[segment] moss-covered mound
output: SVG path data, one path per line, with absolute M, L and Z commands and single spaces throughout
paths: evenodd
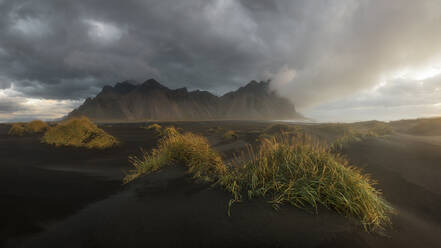
M 52 127 L 43 135 L 42 142 L 58 146 L 69 146 L 90 148 L 103 149 L 115 146 L 119 143 L 116 138 L 108 134 L 103 130 L 99 128 L 86 117 L 82 117 L 68 120 L 60 123 L 54 127 Z

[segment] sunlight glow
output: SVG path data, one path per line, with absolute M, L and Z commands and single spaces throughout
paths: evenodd
M 118 40 L 122 37 L 123 33 L 121 29 L 109 23 L 102 22 L 94 20 L 87 20 L 85 21 L 89 26 L 89 30 L 88 34 L 91 39 L 98 42 L 105 43 L 112 43 Z

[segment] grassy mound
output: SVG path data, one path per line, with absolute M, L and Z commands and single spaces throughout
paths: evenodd
M 135 169 L 130 172 L 124 179 L 125 184 L 129 182 L 141 175 L 150 173 L 158 170 L 164 166 L 172 164 L 182 164 L 188 167 L 188 173 L 192 174 L 195 179 L 208 182 L 213 182 L 226 171 L 226 167 L 223 163 L 218 153 L 211 149 L 207 141 L 204 137 L 190 133 L 180 134 L 175 128 L 171 127 L 164 130 L 164 136 L 159 142 L 158 148 L 154 149 L 150 154 L 145 152 L 139 157 L 133 156 L 129 158 L 130 162 L 134 165 Z
M 375 183 L 357 169 L 348 165 L 346 160 L 304 137 L 300 139 L 276 138 L 264 139 L 258 152 L 254 153 L 250 148 L 250 161 L 236 161 L 234 165 L 226 166 L 216 152 L 211 149 L 205 138 L 190 133 L 180 134 L 173 128 L 167 128 L 165 132 L 165 136 L 160 140 L 158 148 L 154 149 L 151 154 L 143 152 L 142 157 L 130 157 L 129 159 L 135 168 L 124 180 L 126 184 L 141 175 L 151 173 L 171 163 L 185 165 L 194 178 L 209 182 L 213 182 L 231 193 L 233 197 L 229 204 L 229 212 L 232 204 L 243 200 L 245 195 L 249 198 L 262 197 L 269 200 L 276 208 L 283 204 L 288 204 L 302 208 L 313 207 L 317 212 L 317 207 L 321 205 L 334 210 L 343 215 L 355 217 L 359 219 L 366 230 L 380 230 L 390 223 L 389 214 L 393 212 L 392 207 L 381 197 L 381 193 L 372 186 Z
M 27 133 L 40 133 L 45 132 L 48 128 L 49 130 L 49 125 L 46 123 L 40 120 L 35 120 L 26 124 L 25 128 L 26 128 Z
M 46 123 L 40 120 L 33 120 L 33 121 L 26 123 L 14 123 L 8 133 L 9 135 L 20 136 L 31 134 L 42 133 L 48 129 L 49 125 Z
M 162 128 L 159 124 L 153 123 L 155 124 L 152 124 L 146 127 L 142 127 L 145 129 L 149 130 L 154 131 L 159 134 L 163 133 L 162 132 Z
M 8 135 L 15 136 L 24 136 L 26 134 L 26 130 L 24 124 L 20 123 L 13 123 L 11 127 L 8 132 Z
M 115 146 L 118 144 L 118 141 L 112 136 L 108 134 L 103 130 L 99 128 L 86 117 L 71 119 L 58 124 L 58 125 L 49 129 L 42 138 L 42 142 L 59 146 L 69 146 L 90 148 L 103 149 Z
M 348 166 L 348 162 L 341 157 L 332 153 L 326 148 L 303 139 L 272 138 L 264 140 L 257 154 L 250 151 L 252 159 L 248 161 L 241 161 L 239 166 L 232 167 L 229 171 L 220 178 L 219 184 L 232 193 L 233 197 L 229 205 L 242 200 L 245 194 L 248 198 L 261 197 L 267 198 L 272 205 L 276 208 L 283 204 L 288 204 L 301 208 L 313 207 L 316 211 L 319 204 L 346 216 L 352 216 L 358 218 L 366 230 L 373 230 L 382 229 L 390 223 L 389 215 L 393 212 L 392 207 L 381 197 L 381 193 L 372 186 L 374 183 L 368 176 L 361 174 L 359 170 L 354 167 Z
M 226 131 L 223 135 L 223 138 L 227 140 L 235 140 L 239 137 L 238 136 L 236 132 L 232 130 L 230 130 Z

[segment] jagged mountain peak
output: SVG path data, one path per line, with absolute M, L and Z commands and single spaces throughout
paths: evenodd
M 172 90 L 152 78 L 141 84 L 131 81 L 125 81 L 118 83 L 113 87 L 107 85 L 95 98 L 89 98 L 78 108 L 71 112 L 69 116 L 84 115 L 94 120 L 101 121 L 119 121 L 152 119 L 157 120 L 186 120 L 221 119 L 289 119 L 301 117 L 295 110 L 294 105 L 286 99 L 281 98 L 269 91 L 269 81 L 258 82 L 253 80 L 243 87 L 219 97 L 207 91 L 188 91 L 185 87 Z

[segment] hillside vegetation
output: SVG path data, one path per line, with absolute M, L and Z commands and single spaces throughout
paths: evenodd
M 115 146 L 119 143 L 116 138 L 108 134 L 103 130 L 97 127 L 95 124 L 85 117 L 70 119 L 66 121 L 60 123 L 54 127 L 51 127 L 44 135 L 42 139 L 43 143 L 51 144 L 57 146 L 69 146 L 90 148 L 99 149 L 103 149 Z

